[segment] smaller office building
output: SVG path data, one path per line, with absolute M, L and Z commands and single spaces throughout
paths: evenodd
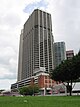
M 65 42 L 55 42 L 53 45 L 54 57 L 53 56 L 54 60 L 54 68 L 60 64 L 61 62 L 62 61 L 66 59 L 66 51 Z
M 74 51 L 73 50 L 70 50 L 66 51 L 66 58 L 68 59 L 72 59 L 74 55 Z

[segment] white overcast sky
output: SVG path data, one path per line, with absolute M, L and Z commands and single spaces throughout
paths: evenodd
M 10 89 L 10 85 L 15 82 L 16 82 L 17 74 L 18 58 L 19 42 L 19 38 L 21 30 L 22 29 L 25 22 L 34 9 L 38 8 L 50 13 L 51 13 L 52 17 L 52 21 L 53 33 L 55 42 L 58 41 L 64 41 L 66 44 L 66 49 L 73 49 L 76 54 L 79 51 L 80 47 L 80 0 L 0 0 L 0 89 Z

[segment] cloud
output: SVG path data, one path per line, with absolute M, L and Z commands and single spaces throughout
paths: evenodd
M 2 51 L 0 53 L 0 79 L 7 79 L 5 78 L 10 79 L 15 79 L 17 76 L 17 57 L 16 53 L 13 49 L 12 47 L 6 47 L 1 49 Z
M 4 89 L 9 90 L 11 86 L 11 84 L 15 82 L 17 80 L 15 79 L 1 79 L 0 82 L 0 89 Z
M 14 73 L 8 70 L 10 69 L 6 68 L 0 68 L 0 72 L 1 76 L 0 74 L 0 79 L 6 79 L 4 78 L 11 79 L 17 79 L 14 77 L 16 77 L 15 73 Z
M 5 24 L 10 27 L 16 27 L 20 24 L 21 20 L 18 14 L 16 13 L 15 13 L 9 12 L 11 13 L 7 13 L 5 17 L 2 19 L 5 20 L 4 23 Z
M 80 27 L 80 14 L 79 16 L 80 11 L 80 7 L 79 3 L 80 5 L 80 0 L 54 0 L 56 1 L 51 0 L 49 3 L 49 0 L 47 0 L 48 4 L 49 4 L 47 10 L 50 14 L 51 12 L 52 17 L 53 27 L 53 34 L 56 42 L 57 41 L 65 41 L 66 45 L 67 50 L 68 49 L 72 49 L 76 52 L 74 53 L 77 53 L 80 47 L 79 43 L 80 41 L 80 35 L 79 37 L 80 33 L 80 29 L 79 31 Z
M 0 20 L 0 83 L 1 81 L 0 87 L 0 89 L 3 84 L 3 82 L 4 84 L 5 82 L 4 87 L 8 87 L 9 88 L 11 84 L 10 84 L 11 82 L 9 81 L 16 80 L 17 76 L 18 55 L 19 39 L 20 32 L 26 19 L 28 14 L 26 12 L 26 16 L 25 13 L 24 14 L 23 9 L 25 5 L 25 4 L 18 1 L 20 0 L 17 0 L 17 3 L 16 0 L 12 1 L 10 0 L 6 0 L 8 1 L 1 0 L 0 3 L 1 1 L 0 6 L 0 17 L 1 15 Z M 8 80 L 9 82 L 9 83 L 7 82 Z M 24 2 L 24 0 L 22 1 Z M 19 3 L 19 6 L 18 4 Z

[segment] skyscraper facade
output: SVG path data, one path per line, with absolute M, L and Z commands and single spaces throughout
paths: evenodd
M 18 81 L 21 81 L 22 80 L 30 77 L 33 76 L 36 70 L 36 69 L 40 68 L 44 68 L 46 70 L 43 72 L 49 73 L 51 69 L 55 68 L 54 67 L 53 62 L 53 42 L 52 27 L 51 16 L 50 14 L 45 12 L 38 9 L 36 9 L 36 11 L 35 9 L 31 15 L 30 15 L 28 19 L 24 25 L 23 32 L 21 34 L 20 45 L 19 58 L 18 75 Z
M 23 48 L 23 30 L 21 30 L 20 38 L 19 51 L 19 56 L 18 60 L 19 58 L 18 63 L 18 74 L 17 81 L 21 81 L 22 77 L 22 60 Z
M 53 44 L 54 56 L 54 67 L 58 66 L 61 62 L 62 61 L 66 59 L 66 53 L 65 42 L 56 42 Z

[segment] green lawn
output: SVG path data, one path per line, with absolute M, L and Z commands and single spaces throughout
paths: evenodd
M 0 107 L 80 107 L 80 96 L 70 96 L 72 97 L 68 96 L 34 96 L 20 97 L 8 97 L 2 96 L 4 97 L 0 97 Z

